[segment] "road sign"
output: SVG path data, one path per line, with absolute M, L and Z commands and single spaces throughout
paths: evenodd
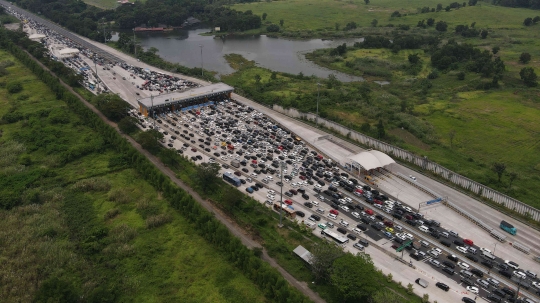
M 442 201 L 442 198 L 439 197 L 439 198 L 425 202 L 426 205 L 428 205 Z
M 398 247 L 396 250 L 396 252 L 401 252 L 403 249 L 412 244 L 413 241 L 411 240 L 410 240 L 406 241 L 406 242 L 401 245 L 403 246 Z

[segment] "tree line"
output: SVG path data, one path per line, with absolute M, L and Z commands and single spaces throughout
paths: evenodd
M 57 78 L 42 68 L 20 48 L 10 40 L 8 33 L 4 30 L 0 30 L 0 46 L 9 51 L 54 91 L 58 99 L 65 101 L 69 109 L 80 117 L 83 122 L 100 134 L 103 140 L 119 152 L 139 174 L 143 178 L 150 184 L 163 193 L 163 197 L 192 224 L 196 227 L 196 231 L 219 251 L 247 277 L 253 281 L 264 292 L 265 296 L 277 302 L 308 302 L 308 299 L 295 289 L 289 286 L 286 280 L 274 269 L 260 259 L 250 250 L 243 245 L 240 240 L 231 234 L 229 230 L 200 205 L 194 198 L 174 184 L 149 161 L 146 157 L 141 154 L 124 138 L 114 129 L 101 120 L 97 115 L 88 108 L 74 95 L 61 85 Z

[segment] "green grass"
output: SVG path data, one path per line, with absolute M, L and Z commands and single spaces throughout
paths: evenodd
M 133 170 L 125 167 L 111 166 L 111 159 L 119 155 L 107 146 L 63 164 L 58 153 L 49 151 L 50 145 L 38 146 L 26 141 L 28 133 L 35 132 L 46 139 L 51 131 L 57 140 L 72 148 L 97 135 L 93 130 L 81 124 L 80 119 L 66 109 L 64 113 L 70 122 L 52 125 L 47 117 L 48 112 L 67 108 L 63 101 L 56 100 L 54 94 L 28 70 L 4 51 L 0 51 L 0 61 L 11 60 L 16 64 L 8 69 L 9 75 L 0 78 L 0 117 L 11 111 L 18 112 L 29 118 L 18 122 L 1 125 L 0 154 L 4 155 L 0 175 L 4 179 L 7 173 L 21 181 L 32 172 L 41 172 L 41 177 L 22 190 L 20 206 L 0 210 L 0 259 L 2 263 L 0 271 L 2 302 L 31 302 L 43 283 L 53 277 L 68 281 L 77 294 L 88 298 L 94 295 L 99 286 L 111 287 L 118 302 L 267 302 L 259 289 L 233 266 L 195 231 L 191 225 Z M 92 221 L 95 226 L 109 231 L 103 240 L 94 243 L 101 249 L 95 255 L 88 254 L 84 240 L 78 240 L 76 231 Z M 169 214 L 171 222 L 150 230 L 146 225 L 146 219 L 157 214 Z M 95 179 L 105 186 L 101 190 L 77 192 L 75 185 Z M 3 84 L 19 80 L 23 85 L 23 92 L 8 95 Z M 66 199 L 75 193 L 81 197 L 80 201 L 89 201 L 90 212 L 78 212 L 79 204 Z M 27 156 L 31 160 L 23 170 L 13 171 L 22 167 L 17 163 Z M 105 214 L 113 209 L 117 210 L 117 215 L 106 219 Z M 67 207 L 75 207 L 75 219 L 69 216 Z

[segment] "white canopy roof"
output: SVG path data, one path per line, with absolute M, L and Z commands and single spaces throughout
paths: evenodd
M 377 168 L 386 166 L 396 162 L 392 158 L 385 154 L 379 151 L 372 150 L 370 151 L 364 152 L 348 157 L 351 160 L 357 163 L 367 170 L 375 169 Z
M 46 38 L 46 35 L 40 34 L 33 34 L 29 36 L 29 39 L 33 40 L 34 39 L 41 39 Z
M 59 50 L 59 52 L 62 56 L 63 55 L 78 54 L 79 52 L 79 50 L 74 48 L 66 48 Z

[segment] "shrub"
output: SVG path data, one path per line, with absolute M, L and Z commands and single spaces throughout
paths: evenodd
M 105 216 L 104 214 L 104 219 L 106 220 L 111 219 L 115 217 L 121 213 L 119 209 L 115 208 L 106 212 Z
M 279 26 L 275 24 L 270 24 L 272 25 L 267 26 L 267 31 L 270 32 L 278 32 L 280 31 L 280 27 Z
M 146 221 L 146 227 L 149 229 L 156 228 L 170 222 L 172 219 L 171 215 L 165 214 L 160 214 L 158 215 L 152 216 L 147 218 Z
M 109 182 L 109 181 L 106 180 L 101 178 L 92 178 L 90 179 L 85 179 L 78 181 L 73 185 L 73 189 L 76 191 L 84 192 L 97 191 L 106 191 L 110 190 L 111 186 Z
M 22 85 L 20 83 L 16 83 L 16 82 L 14 83 L 10 83 L 7 85 L 7 89 L 10 94 L 13 94 L 21 92 L 23 89 Z
M 130 202 L 130 199 L 129 194 L 125 188 L 116 188 L 111 191 L 108 196 L 109 201 L 111 201 L 115 202 L 119 204 L 125 204 Z

